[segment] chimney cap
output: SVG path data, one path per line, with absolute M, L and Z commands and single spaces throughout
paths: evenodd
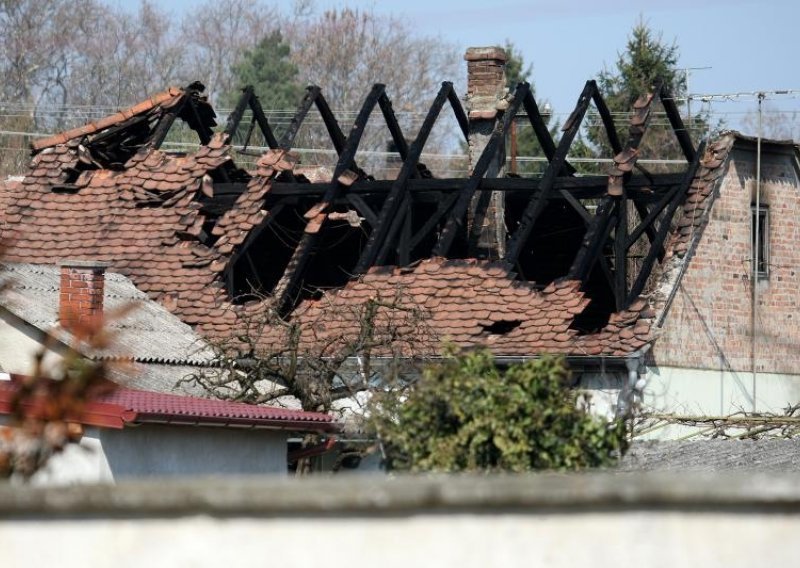
M 90 260 L 85 260 L 67 259 L 59 262 L 57 266 L 64 268 L 70 267 L 75 268 L 81 268 L 99 270 L 105 270 L 111 266 L 109 262 Z
M 502 62 L 507 62 L 507 54 L 504 48 L 497 46 L 490 46 L 488 47 L 469 47 L 466 52 L 464 58 L 467 61 L 483 61 L 492 60 Z

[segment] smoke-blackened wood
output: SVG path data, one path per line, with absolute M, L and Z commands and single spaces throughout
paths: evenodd
M 250 99 L 253 95 L 253 86 L 249 85 L 242 89 L 242 93 L 233 111 L 229 114 L 224 132 L 231 138 L 234 136 L 240 124 L 246 110 L 249 106 Z
M 466 212 L 475 191 L 479 186 L 481 180 L 487 172 L 494 161 L 495 157 L 503 142 L 506 130 L 511 121 L 518 111 L 530 86 L 523 82 L 518 88 L 515 98 L 506 111 L 502 121 L 497 124 L 470 177 L 461 189 L 458 199 L 448 215 L 447 221 L 433 252 L 434 256 L 447 256 L 456 235 L 463 225 Z
M 621 310 L 627 307 L 625 304 L 627 295 L 627 249 L 628 217 L 627 198 L 623 195 L 618 201 L 617 208 L 617 219 L 614 237 L 614 259 L 615 272 L 614 293 L 617 310 Z
M 264 113 L 259 100 L 257 96 L 254 94 L 250 97 L 249 104 L 257 123 L 268 146 L 272 149 L 276 149 L 279 147 L 278 142 L 274 135 L 267 119 Z
M 695 159 L 684 174 L 684 180 L 681 187 L 667 207 L 662 217 L 657 231 L 656 238 L 642 263 L 639 273 L 631 288 L 628 298 L 628 302 L 632 302 L 643 290 L 659 252 L 663 246 L 670 229 L 672 219 L 676 211 L 685 201 L 690 186 L 699 166 L 700 158 L 703 154 L 705 146 L 705 141 L 700 144 L 697 150 Z
M 694 162 L 697 152 L 691 139 L 691 136 L 684 124 L 674 99 L 671 94 L 666 89 L 666 87 L 662 87 L 661 94 L 661 100 L 668 118 L 671 126 L 676 136 L 682 151 L 688 162 Z
M 147 144 L 154 149 L 160 148 L 174 122 L 178 115 L 182 112 L 184 107 L 187 103 L 190 94 L 186 93 L 177 104 L 167 109 L 162 115 L 153 131 Z
M 598 89 L 596 89 L 593 94 L 593 100 L 600 117 L 609 140 L 610 145 L 615 155 L 622 151 L 622 146 L 614 122 L 613 118 L 604 99 Z
M 551 194 L 550 199 L 562 199 L 561 190 L 567 191 L 577 199 L 596 199 L 605 195 L 608 176 L 591 176 L 569 177 L 562 176 L 555 179 L 553 185 L 555 192 Z M 643 176 L 634 175 L 626 185 L 629 198 L 650 202 L 656 201 L 668 191 L 681 183 L 682 174 L 655 174 L 653 181 Z M 506 177 L 508 178 L 484 178 L 480 180 L 478 191 L 495 191 L 514 192 L 522 194 L 538 192 L 541 186 L 541 180 L 536 178 Z M 408 180 L 406 186 L 408 191 L 414 193 L 450 193 L 460 191 L 465 178 L 424 178 Z M 271 187 L 270 195 L 305 195 L 320 196 L 326 192 L 330 186 L 330 182 L 308 183 L 290 183 L 276 180 Z M 396 180 L 357 180 L 348 189 L 348 193 L 384 195 L 390 191 Z M 223 191 L 227 186 L 217 184 L 216 189 Z
M 302 124 L 306 117 L 311 107 L 320 95 L 320 87 L 313 85 L 307 87 L 304 96 L 299 105 L 286 130 L 283 134 L 279 142 L 279 146 L 284 150 L 288 150 L 292 148 L 296 137 Z
M 393 182 L 379 214 L 378 221 L 368 240 L 364 250 L 355 269 L 355 274 L 361 274 L 374 264 L 380 250 L 391 233 L 395 234 L 404 220 L 398 217 L 398 212 L 405 210 L 407 184 L 412 173 L 416 171 L 418 162 L 431 131 L 448 97 L 449 93 L 453 91 L 452 83 L 444 82 L 441 87 L 416 137 L 408 151 L 397 177 Z
M 519 224 L 508 244 L 505 260 L 512 264 L 516 263 L 537 219 L 547 203 L 550 194 L 553 189 L 555 180 L 561 171 L 572 143 L 579 130 L 592 96 L 597 87 L 595 81 L 588 81 L 585 86 L 579 98 L 575 109 L 565 125 L 561 140 L 542 178 L 539 189 L 531 198 L 522 216 Z
M 467 115 L 455 90 L 450 82 L 443 82 L 442 86 L 449 85 L 450 88 L 447 91 L 447 97 L 463 135 L 465 141 L 467 141 L 469 137 L 469 120 Z
M 326 222 L 328 208 L 341 191 L 342 185 L 339 181 L 343 173 L 351 167 L 363 135 L 366 124 L 374 108 L 385 91 L 385 85 L 375 84 L 367 97 L 346 140 L 343 150 L 335 167 L 330 186 L 323 196 L 322 200 L 305 215 L 308 221 L 304 232 L 283 275 L 277 285 L 274 294 L 275 308 L 283 314 L 292 309 L 296 296 L 296 290 L 310 256 L 313 251 Z
M 348 192 L 346 196 L 347 201 L 352 204 L 365 219 L 370 226 L 373 227 L 377 224 L 377 215 L 373 210 L 360 195 Z
M 585 282 L 591 270 L 594 265 L 610 231 L 611 218 L 615 203 L 615 198 L 606 195 L 601 201 L 597 208 L 595 217 L 585 235 L 581 246 L 571 267 L 567 277 Z

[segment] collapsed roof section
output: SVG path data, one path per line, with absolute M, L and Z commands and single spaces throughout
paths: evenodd
M 80 142 L 80 161 L 78 165 L 88 169 L 92 167 L 119 170 L 138 151 L 145 148 L 159 149 L 175 121 L 178 117 L 190 127 L 197 135 L 201 144 L 207 144 L 212 137 L 216 114 L 206 98 L 200 94 L 206 89 L 200 82 L 194 82 L 185 89 L 172 87 L 133 106 L 102 119 L 46 138 L 34 141 L 31 146 L 34 152 L 76 141 Z
M 647 319 L 653 314 L 639 298 L 652 279 L 654 265 L 664 259 L 673 222 L 699 180 L 717 180 L 726 157 L 726 148 L 694 149 L 672 99 L 660 84 L 634 104 L 627 142 L 623 145 L 595 83 L 588 81 L 558 143 L 551 138 L 528 84 L 520 83 L 472 171 L 463 178 L 437 178 L 419 161 L 431 131 L 447 103 L 466 138 L 469 120 L 451 83 L 444 83 L 413 142 L 406 141 L 383 85 L 374 86 L 346 137 L 317 86 L 309 88 L 292 123 L 279 139 L 275 136 L 251 88 L 245 89 L 223 132 L 212 134 L 214 111 L 200 95 L 200 85 L 169 90 L 117 115 L 36 143 L 30 171 L 18 186 L 4 190 L 4 237 L 13 241 L 7 260 L 50 264 L 65 258 L 104 260 L 187 322 L 214 338 L 233 335 L 240 317 L 270 308 L 301 321 L 319 322 L 319 306 L 361 297 L 364 289 L 408 287 L 411 296 L 430 311 L 439 336 L 464 346 L 491 345 L 500 356 L 542 352 L 619 355 L 637 350 L 650 338 Z M 542 178 L 499 177 L 489 166 L 500 155 L 511 118 L 521 113 L 528 118 L 549 162 Z M 682 174 L 654 174 L 637 166 L 638 150 L 656 100 L 662 101 L 688 165 Z M 577 176 L 566 158 L 591 102 L 596 106 L 616 155 L 609 176 Z M 338 158 L 329 180 L 313 182 L 299 173 L 291 148 L 308 112 L 317 107 Z M 395 180 L 374 180 L 354 162 L 366 124 L 377 108 L 402 164 Z M 490 192 L 506 193 L 505 223 L 509 230 L 499 264 L 465 260 L 479 236 Z M 269 147 L 250 172 L 237 167 L 230 141 L 248 108 L 253 116 L 249 133 L 258 125 Z M 159 147 L 177 117 L 187 122 L 201 140 L 198 151 L 186 153 L 165 153 Z M 476 296 L 462 301 L 458 287 L 466 287 Z

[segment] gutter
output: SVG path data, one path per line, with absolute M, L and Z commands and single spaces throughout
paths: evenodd
M 162 424 L 178 426 L 197 426 L 260 429 L 287 431 L 337 432 L 341 430 L 341 425 L 336 422 L 321 422 L 302 420 L 267 419 L 261 418 L 238 418 L 234 419 L 223 417 L 188 415 L 177 415 L 165 413 L 143 413 L 134 411 L 124 417 L 126 425 L 155 424 Z

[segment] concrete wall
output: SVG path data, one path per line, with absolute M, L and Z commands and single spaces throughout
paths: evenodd
M 753 412 L 753 378 L 751 373 L 744 372 L 652 366 L 647 369 L 643 403 L 647 411 L 687 416 L 726 416 L 743 411 Z M 779 414 L 788 406 L 800 402 L 800 375 L 768 373 L 758 373 L 756 382 L 757 411 Z M 704 427 L 671 425 L 654 430 L 647 438 L 674 439 L 697 432 Z
M 281 431 L 161 425 L 141 425 L 120 430 L 88 428 L 79 446 L 69 446 L 66 451 L 50 460 L 46 468 L 35 475 L 34 483 L 38 485 L 64 485 L 94 483 L 112 483 L 123 479 L 154 477 L 265 474 L 287 475 L 287 433 Z
M 432 566 L 457 568 L 511 566 L 647 568 L 792 566 L 800 555 L 800 479 L 796 476 L 699 477 L 684 473 L 679 476 L 598 475 L 562 476 L 496 476 L 381 479 L 373 477 L 307 480 L 231 479 L 185 483 L 167 481 L 106 488 L 74 488 L 64 491 L 9 490 L 0 486 L 0 553 L 4 566 L 114 567 L 199 567 L 280 565 L 284 567 Z
M 59 486 L 85 483 L 113 483 L 114 475 L 109 465 L 101 442 L 99 429 L 90 427 L 85 429 L 84 434 L 79 444 L 73 444 L 67 445 L 63 452 L 52 457 L 44 468 L 37 472 L 32 479 L 33 484 L 39 486 L 47 486 L 52 485 Z

